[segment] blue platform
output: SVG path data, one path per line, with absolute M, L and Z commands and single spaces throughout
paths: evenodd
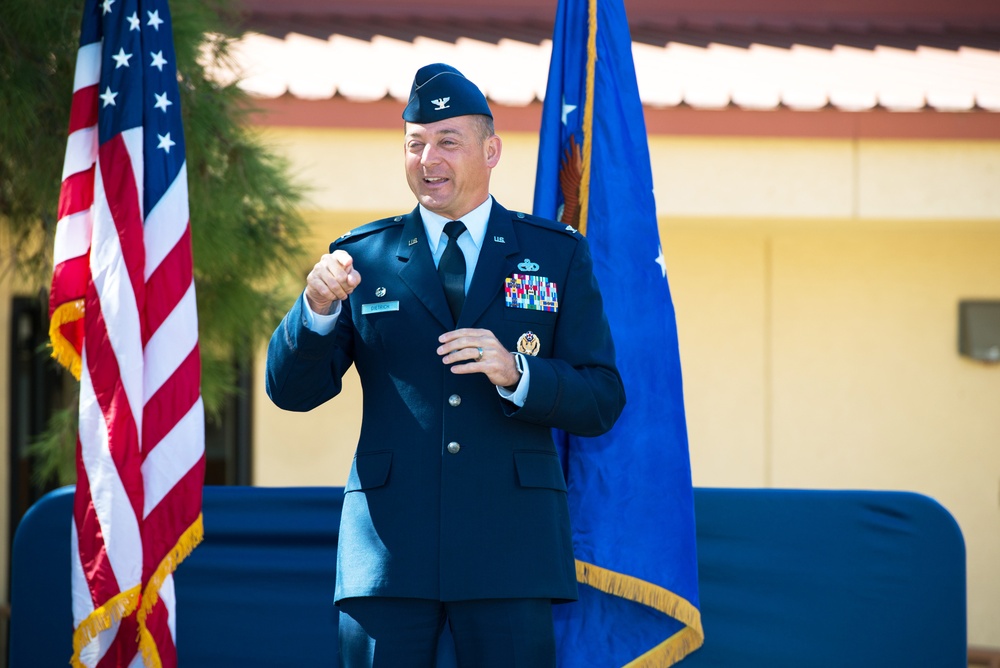
M 962 536 L 952 516 L 934 500 L 913 493 L 883 492 L 701 489 L 695 491 L 702 615 L 706 644 L 681 663 L 685 668 L 890 667 L 965 668 L 967 659 L 965 554 Z M 336 666 L 336 621 L 332 601 L 342 488 L 305 488 L 206 487 L 204 497 L 205 540 L 181 566 L 177 574 L 179 664 L 185 667 Z M 65 667 L 72 653 L 69 549 L 72 488 L 63 488 L 44 497 L 25 516 L 16 532 L 12 562 L 10 668 Z

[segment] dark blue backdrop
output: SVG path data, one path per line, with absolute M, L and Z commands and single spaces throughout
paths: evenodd
M 705 645 L 681 663 L 685 667 L 766 667 L 921 666 L 944 668 L 966 666 L 966 598 L 964 542 L 956 523 L 943 507 L 923 495 L 892 492 L 695 489 L 702 617 L 706 635 Z M 179 662 L 183 668 L 233 666 L 336 666 L 336 618 L 332 604 L 341 488 L 291 488 L 207 487 L 204 496 L 205 539 L 177 572 Z M 69 540 L 72 488 L 60 489 L 46 496 L 27 513 L 16 533 L 12 561 L 10 668 L 65 666 L 71 655 Z

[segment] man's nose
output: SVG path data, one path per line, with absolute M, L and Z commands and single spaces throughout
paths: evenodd
M 439 156 L 438 152 L 434 146 L 429 144 L 425 146 L 421 156 L 421 164 L 433 164 L 439 161 Z

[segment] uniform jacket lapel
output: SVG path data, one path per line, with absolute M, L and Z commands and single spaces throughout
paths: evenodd
M 423 224 L 417 207 L 411 213 L 405 216 L 401 235 L 397 248 L 397 257 L 400 261 L 399 277 L 406 284 L 416 297 L 441 324 L 447 330 L 453 329 L 455 325 L 444 294 L 443 288 L 433 261 Z
M 502 289 L 504 278 L 513 270 L 519 248 L 515 234 L 510 212 L 494 200 L 485 235 L 475 271 L 458 324 L 461 328 L 473 326 L 495 297 L 497 292 Z

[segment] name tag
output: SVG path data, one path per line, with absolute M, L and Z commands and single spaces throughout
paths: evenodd
M 362 304 L 362 314 L 365 315 L 377 313 L 390 312 L 399 310 L 399 301 L 389 301 L 385 302 Z

